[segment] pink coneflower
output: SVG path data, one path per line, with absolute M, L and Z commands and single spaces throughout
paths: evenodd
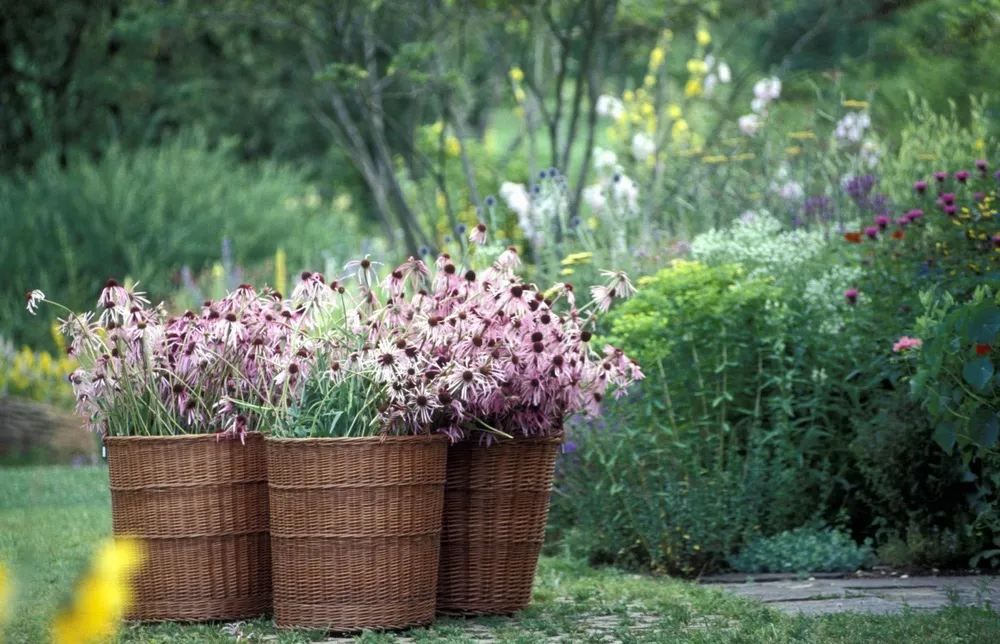
M 933 175 L 937 182 L 942 183 L 948 178 L 948 173 L 943 171 L 936 171 Z
M 521 262 L 516 248 L 512 246 L 504 250 L 499 256 L 497 260 L 498 267 L 511 269 L 521 264 Z
M 45 295 L 41 290 L 35 289 L 26 294 L 27 304 L 27 309 L 30 314 L 36 315 L 38 304 L 45 300 Z
M 487 228 L 485 224 L 480 222 L 472 228 L 472 230 L 469 235 L 470 242 L 481 245 L 485 244 L 487 239 Z
M 955 173 L 954 178 L 964 185 L 966 183 L 969 177 L 970 173 L 966 170 L 962 170 Z
M 910 349 L 922 346 L 922 339 L 905 336 L 899 338 L 893 346 L 893 351 L 897 353 Z
M 890 222 L 889 217 L 882 215 L 875 217 L 874 222 L 880 230 L 886 230 Z
M 914 182 L 913 187 L 918 194 L 922 195 L 926 193 L 927 185 L 926 181 L 921 180 Z
M 859 293 L 858 289 L 852 288 L 844 291 L 844 296 L 848 304 L 853 305 L 857 304 Z
M 864 234 L 871 240 L 876 240 L 879 232 L 879 227 L 872 227 L 868 227 L 864 229 Z
M 957 211 L 957 207 L 953 204 L 949 204 L 944 207 L 944 213 L 950 217 L 955 215 Z

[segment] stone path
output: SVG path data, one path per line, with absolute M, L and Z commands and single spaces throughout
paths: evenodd
M 879 614 L 899 614 L 907 607 L 919 610 L 935 610 L 951 604 L 982 605 L 987 602 L 995 606 L 1000 605 L 1000 578 L 969 576 L 909 577 L 905 575 L 880 577 L 836 578 L 831 576 L 813 577 L 803 580 L 774 575 L 757 577 L 754 581 L 738 583 L 733 575 L 706 579 L 704 581 L 739 595 L 757 599 L 775 608 L 793 614 L 815 615 L 851 611 Z

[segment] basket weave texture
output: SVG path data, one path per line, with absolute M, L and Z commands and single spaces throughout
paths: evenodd
M 175 620 L 194 621 L 239 619 L 256 616 L 271 609 L 271 588 L 268 489 L 263 435 L 250 433 L 244 442 L 210 434 L 155 437 L 106 437 L 114 535 L 140 537 L 146 549 L 146 559 L 135 580 L 135 602 L 127 616 L 128 620 L 157 621 Z
M 438 614 L 454 615 L 512 614 L 528 605 L 547 520 L 554 469 L 560 438 L 528 438 L 499 441 L 487 447 L 472 440 L 452 445 L 449 450 L 438 586 Z
M 434 619 L 439 545 L 448 441 L 444 436 L 358 438 L 267 439 L 271 516 L 272 559 L 274 578 L 274 616 L 277 627 L 306 627 L 342 632 L 371 628 L 400 628 L 429 623 Z

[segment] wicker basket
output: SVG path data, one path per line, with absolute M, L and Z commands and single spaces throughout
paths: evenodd
M 533 438 L 501 441 L 486 447 L 471 440 L 451 446 L 449 451 L 439 573 L 437 610 L 439 614 L 457 615 L 510 614 L 528 606 L 547 519 L 555 461 L 561 438 Z
M 446 437 L 413 437 L 361 438 L 267 439 L 271 516 L 272 561 L 274 577 L 274 616 L 277 627 L 308 627 L 343 632 L 366 628 L 393 629 L 429 623 L 434 619 L 439 545 L 447 452 Z
M 105 437 L 109 471 L 114 535 L 140 537 L 147 549 L 147 558 L 135 581 L 136 598 L 127 619 L 147 621 L 183 620 L 188 621 L 226 620 L 253 617 L 271 609 L 271 590 L 268 493 L 263 436 L 249 433 L 244 443 L 210 434 L 156 437 Z

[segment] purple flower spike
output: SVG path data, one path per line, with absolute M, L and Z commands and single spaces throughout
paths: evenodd
M 992 244 L 994 248 L 1000 248 L 1000 234 L 997 234 L 992 237 Z
M 954 204 L 956 196 L 954 193 L 943 193 L 939 195 L 940 202 L 944 205 L 949 205 Z
M 944 212 L 947 216 L 951 217 L 955 215 L 957 211 L 957 207 L 953 204 L 949 204 L 944 207 Z
M 969 177 L 970 173 L 966 170 L 962 170 L 955 173 L 955 179 L 962 183 L 966 183 Z
M 848 304 L 853 305 L 857 304 L 859 293 L 857 289 L 852 288 L 844 291 L 844 296 Z
M 986 160 L 981 159 L 976 161 L 976 166 L 981 172 L 985 172 L 987 170 L 988 164 Z
M 924 211 L 920 209 L 913 209 L 907 213 L 906 217 L 912 222 L 918 219 L 924 215 Z
M 911 222 L 910 218 L 907 216 L 903 216 L 905 217 L 897 218 L 895 221 L 896 224 L 901 227 L 904 227 Z
M 942 183 L 948 178 L 948 172 L 939 171 L 934 173 L 934 179 L 940 183 Z
M 875 240 L 878 236 L 879 228 L 872 226 L 874 227 L 869 227 L 864 230 L 865 235 L 871 240 Z
M 880 230 L 886 230 L 890 222 L 889 217 L 881 215 L 874 219 L 875 223 Z
M 914 182 L 913 187 L 916 192 L 922 195 L 926 193 L 927 185 L 927 181 L 920 181 Z

